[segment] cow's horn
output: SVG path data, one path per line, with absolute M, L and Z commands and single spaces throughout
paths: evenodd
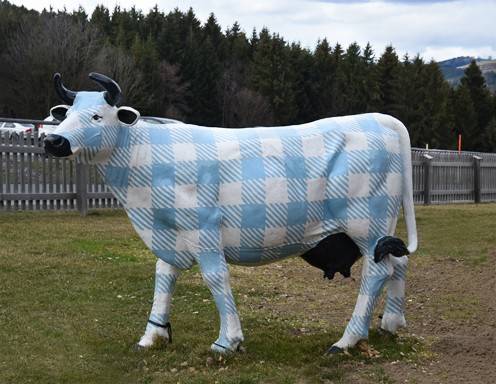
M 89 78 L 98 83 L 102 87 L 106 90 L 105 95 L 104 94 L 105 99 L 109 105 L 114 106 L 120 102 L 122 93 L 120 86 L 116 82 L 110 78 L 104 75 L 97 73 L 93 72 L 89 74 Z
M 69 90 L 64 86 L 62 82 L 60 73 L 55 73 L 53 78 L 55 87 L 55 89 L 59 97 L 66 103 L 70 105 L 72 105 L 73 102 L 76 96 L 76 92 Z

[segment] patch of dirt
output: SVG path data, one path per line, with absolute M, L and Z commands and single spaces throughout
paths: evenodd
M 496 252 L 491 252 L 487 262 L 475 266 L 448 256 L 426 261 L 413 256 L 410 260 L 407 282 L 406 311 L 408 326 L 401 334 L 420 338 L 426 346 L 428 356 L 418 361 L 405 360 L 389 362 L 376 362 L 371 365 L 360 366 L 346 377 L 350 382 L 365 383 L 387 382 L 402 383 L 437 383 L 462 384 L 496 383 Z M 321 271 L 316 269 L 297 259 L 293 259 L 268 265 L 257 271 L 257 288 L 253 289 L 253 275 L 250 268 L 232 268 L 234 286 L 251 287 L 253 294 L 238 298 L 240 305 L 252 311 L 268 312 L 270 317 L 283 319 L 297 326 L 290 331 L 295 334 L 320 333 L 330 324 L 344 329 L 353 310 L 359 285 L 361 262 L 357 263 L 352 270 L 352 278 L 345 279 L 337 275 L 333 281 L 323 280 Z M 378 324 L 377 316 L 383 311 L 384 303 L 378 302 L 373 327 Z M 380 380 L 382 372 L 387 381 Z
M 496 260 L 496 253 L 492 252 L 488 262 L 477 266 L 470 266 L 457 260 L 448 258 L 444 261 L 434 261 L 421 265 L 413 260 L 408 281 L 407 306 L 408 331 L 430 341 L 430 348 L 433 353 L 433 358 L 415 366 L 404 362 L 392 365 L 385 365 L 386 372 L 399 383 L 466 383 L 483 384 L 496 382 Z

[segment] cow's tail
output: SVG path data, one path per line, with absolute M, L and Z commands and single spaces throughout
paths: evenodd
M 412 173 L 411 148 L 409 134 L 404 124 L 394 117 L 382 114 L 376 114 L 376 117 L 382 125 L 386 126 L 398 133 L 399 137 L 400 153 L 403 167 L 402 180 L 402 200 L 404 215 L 408 237 L 408 244 L 407 248 L 410 253 L 415 252 L 418 244 L 416 222 L 415 217 L 413 196 Z

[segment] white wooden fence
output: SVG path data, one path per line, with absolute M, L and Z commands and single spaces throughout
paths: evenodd
M 95 167 L 78 164 L 71 160 L 59 159 L 46 155 L 43 146 L 43 136 L 39 137 L 37 133 L 10 137 L 7 132 L 0 132 L 0 210 L 67 210 L 78 209 L 84 216 L 91 208 L 114 208 L 119 206 L 117 201 L 105 186 Z
M 119 207 L 118 202 L 105 186 L 95 167 L 78 164 L 70 160 L 54 158 L 46 155 L 43 148 L 42 137 L 38 137 L 37 133 L 10 137 L 4 132 L 0 132 L 0 211 L 17 210 L 79 210 L 84 216 L 89 209 Z M 480 202 L 496 202 L 496 154 L 434 150 L 426 150 L 415 148 L 412 150 L 414 197 L 416 204 L 432 204 Z
M 416 204 L 470 203 L 491 202 L 496 201 L 496 153 L 461 152 L 444 150 L 426 150 L 415 148 L 412 151 L 414 198 Z

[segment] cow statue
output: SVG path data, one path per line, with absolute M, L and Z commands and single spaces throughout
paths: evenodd
M 409 134 L 403 124 L 391 116 L 374 113 L 323 119 L 301 125 L 236 129 L 206 127 L 181 123 L 149 124 L 139 120 L 140 114 L 134 109 L 119 105 L 121 90 L 115 81 L 96 72 L 88 76 L 102 87 L 103 92 L 71 91 L 65 87 L 58 72 L 53 78 L 58 96 L 67 104 L 51 108 L 51 115 L 62 123 L 44 141 L 46 152 L 54 157 L 68 157 L 85 164 L 95 164 L 110 189 L 124 208 L 139 236 L 157 257 L 154 300 L 145 332 L 138 343 L 141 348 L 151 347 L 156 341 L 170 341 L 171 331 L 169 320 L 172 294 L 180 272 L 198 263 L 203 278 L 212 294 L 220 316 L 220 334 L 210 349 L 220 353 L 237 351 L 244 337 L 230 285 L 228 263 L 255 266 L 298 255 L 324 270 L 330 279 L 337 270 L 348 276 L 351 264 L 363 254 L 361 285 L 354 311 L 341 339 L 329 348 L 329 353 L 340 352 L 367 337 L 373 309 L 383 287 L 387 282 L 387 299 L 380 327 L 392 333 L 405 324 L 404 311 L 405 278 L 408 256 L 418 248 L 413 201 Z M 408 237 L 408 247 L 394 235 L 401 205 L 404 212 Z M 341 250 L 346 254 L 331 256 L 333 243 L 342 244 Z

